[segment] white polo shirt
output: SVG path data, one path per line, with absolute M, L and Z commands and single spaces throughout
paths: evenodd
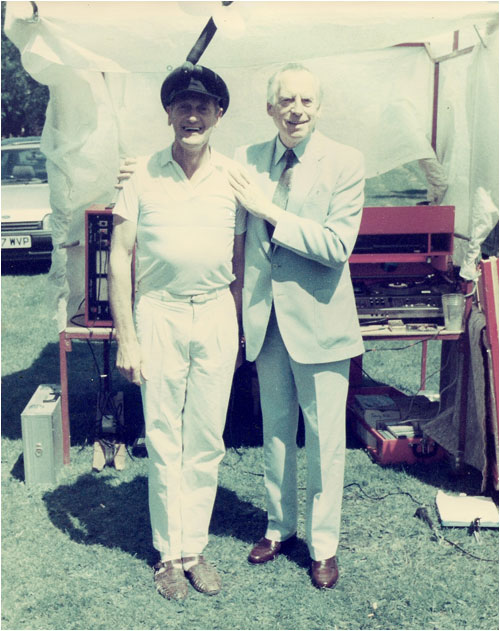
M 244 233 L 246 228 L 246 212 L 237 202 L 228 180 L 227 169 L 233 162 L 212 149 L 208 163 L 188 179 L 181 167 L 173 158 L 171 146 L 151 156 L 139 158 L 133 175 L 124 185 L 114 209 L 113 213 L 137 224 L 136 263 L 137 292 L 143 293 L 153 290 L 164 289 L 174 294 L 185 295 L 197 294 L 226 287 L 233 281 L 232 264 L 234 235 Z

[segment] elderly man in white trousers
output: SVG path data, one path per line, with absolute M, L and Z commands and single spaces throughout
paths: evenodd
M 238 347 L 245 214 L 237 203 L 226 173 L 233 162 L 209 148 L 209 138 L 229 104 L 229 95 L 224 81 L 210 69 L 186 63 L 167 76 L 160 95 L 176 137 L 172 145 L 160 152 L 138 160 L 132 176 L 124 184 L 114 210 L 114 224 L 110 262 L 110 299 L 118 344 L 117 367 L 126 378 L 141 386 L 149 463 L 149 505 L 154 546 L 161 556 L 153 574 L 157 589 L 165 598 L 182 599 L 188 595 L 188 579 L 196 590 L 212 596 L 221 589 L 221 579 L 215 568 L 203 557 L 217 486 L 218 465 L 224 454 L 223 432 Z M 136 250 L 136 296 L 132 313 L 130 268 L 134 246 Z

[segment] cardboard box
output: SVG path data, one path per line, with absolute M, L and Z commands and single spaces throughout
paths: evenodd
M 392 421 L 399 422 L 401 419 L 401 414 L 396 404 L 390 396 L 386 395 L 381 395 L 355 394 L 353 398 L 353 405 L 357 415 L 361 417 L 369 426 L 378 428 L 380 424 Z

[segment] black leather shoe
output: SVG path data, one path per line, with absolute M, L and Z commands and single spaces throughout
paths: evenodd
M 283 553 L 287 553 L 296 542 L 296 537 L 294 534 L 293 536 L 284 541 L 273 541 L 263 537 L 255 544 L 248 557 L 248 562 L 256 564 L 262 564 L 275 559 L 278 554 Z
M 325 560 L 317 561 L 312 561 L 311 566 L 311 577 L 314 586 L 320 589 L 331 588 L 335 587 L 339 576 L 338 566 L 336 556 L 334 556 Z

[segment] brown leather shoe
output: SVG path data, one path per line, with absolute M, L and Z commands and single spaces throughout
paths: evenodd
M 154 567 L 155 572 L 154 577 L 154 581 L 158 592 L 165 598 L 175 600 L 182 600 L 186 598 L 188 594 L 188 584 L 182 568 L 182 561 L 179 559 L 174 562 L 170 561 L 157 563 Z
M 184 563 L 189 563 L 196 559 L 196 564 L 190 567 L 185 573 L 194 588 L 198 591 L 208 595 L 214 595 L 218 593 L 222 586 L 222 581 L 216 569 L 204 559 L 203 555 L 200 554 L 195 557 L 182 558 Z
M 336 556 L 334 556 L 325 560 L 317 561 L 312 560 L 311 567 L 311 574 L 313 585 L 320 589 L 335 587 L 339 576 L 338 566 Z
M 293 536 L 281 542 L 279 541 L 273 541 L 263 537 L 255 544 L 248 557 L 248 562 L 255 564 L 261 564 L 275 559 L 279 553 L 287 553 L 296 541 L 296 537 L 294 534 Z

